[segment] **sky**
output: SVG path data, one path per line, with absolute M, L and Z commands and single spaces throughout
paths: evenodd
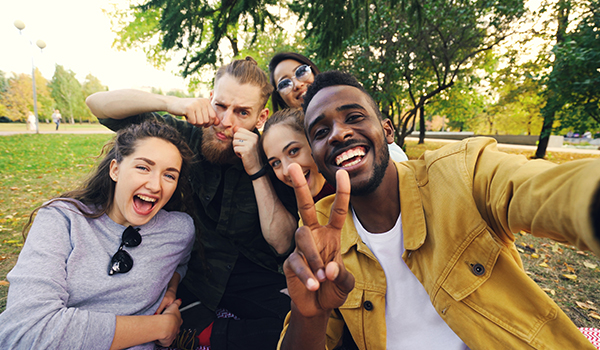
M 183 78 L 176 76 L 173 72 L 177 71 L 177 62 L 171 62 L 165 70 L 156 69 L 146 62 L 145 54 L 140 50 L 118 51 L 110 47 L 117 35 L 111 31 L 110 19 L 101 9 L 111 10 L 113 4 L 121 8 L 126 8 L 130 0 L 0 0 L 0 69 L 10 76 L 10 72 L 31 74 L 33 57 L 35 65 L 48 81 L 52 78 L 56 64 L 73 71 L 81 83 L 90 72 L 111 90 L 126 88 L 145 88 L 152 87 L 161 88 L 164 92 L 174 89 L 186 90 L 186 84 Z M 23 21 L 26 26 L 21 36 L 14 24 L 15 19 Z M 39 38 L 46 42 L 46 47 L 41 53 L 35 44 Z M 33 49 L 30 44 L 30 39 L 33 43 Z

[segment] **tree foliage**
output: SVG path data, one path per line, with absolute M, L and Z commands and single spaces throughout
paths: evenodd
M 6 107 L 6 115 L 14 121 L 24 121 L 29 112 L 33 112 L 33 89 L 31 76 L 26 74 L 13 74 L 13 77 L 7 79 L 8 88 L 2 93 L 1 103 Z M 36 82 L 36 93 L 38 105 L 38 116 L 41 121 L 50 118 L 53 109 L 54 101 L 47 86 L 47 80 L 42 76 L 40 71 L 36 68 L 35 72 Z
M 487 52 L 511 33 L 511 24 L 524 13 L 523 0 L 487 0 L 475 2 L 464 0 L 399 1 L 381 0 L 364 1 L 342 0 L 295 0 L 293 6 L 304 19 L 307 33 L 308 49 L 317 53 L 319 63 L 331 62 L 330 67 L 345 69 L 354 73 L 380 103 L 382 111 L 395 121 L 398 143 L 402 146 L 404 138 L 414 130 L 418 111 L 434 97 L 452 86 L 458 79 L 466 79 L 477 65 L 487 58 Z M 340 17 L 335 21 L 331 20 L 330 11 L 337 11 L 334 17 Z M 334 31 L 344 32 L 335 36 Z
M 254 33 L 249 42 L 254 43 L 258 33 L 264 31 L 266 23 L 277 23 L 278 18 L 272 6 L 278 4 L 279 0 L 248 0 L 220 1 L 198 0 L 150 0 L 135 9 L 136 17 L 125 30 L 141 26 L 145 29 L 143 36 L 148 37 L 158 33 L 160 47 L 165 51 L 184 52 L 184 58 L 180 64 L 183 68 L 182 75 L 186 77 L 196 72 L 205 65 L 216 66 L 221 57 L 220 47 L 224 42 L 228 42 L 235 57 L 239 54 L 239 43 L 238 30 Z M 136 41 L 135 32 L 128 35 Z M 146 24 L 142 21 L 146 18 L 150 19 Z M 152 21 L 159 20 L 157 25 Z
M 49 85 L 51 89 L 53 98 L 56 102 L 57 107 L 61 112 L 61 114 L 67 117 L 71 124 L 75 123 L 75 118 L 78 118 L 80 123 L 82 122 L 84 116 L 88 116 L 89 112 L 87 107 L 85 104 L 85 100 L 81 83 L 77 80 L 73 71 L 65 69 L 62 65 L 55 65 L 55 71 L 52 79 Z
M 544 120 L 536 156 L 538 158 L 544 158 L 549 137 L 555 123 L 555 117 L 558 116 L 562 128 L 571 126 L 576 129 L 581 129 L 585 127 L 597 127 L 600 122 L 600 91 L 597 87 L 600 82 L 600 38 L 598 32 L 600 28 L 600 2 L 596 0 L 573 2 L 569 0 L 559 0 L 554 6 L 554 18 L 558 24 L 555 37 L 556 43 L 552 51 L 554 55 L 551 72 L 546 76 L 546 88 L 545 92 L 546 104 L 541 110 Z M 578 24 L 573 31 L 568 31 L 574 22 Z M 578 10 L 582 15 L 574 15 Z

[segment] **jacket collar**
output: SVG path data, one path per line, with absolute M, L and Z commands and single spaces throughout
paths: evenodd
M 413 167 L 404 162 L 400 163 L 394 162 L 398 173 L 402 219 L 402 224 L 404 235 L 404 246 L 406 250 L 416 250 L 423 244 L 426 238 L 426 228 L 424 212 L 421 203 L 421 198 L 419 190 L 419 186 L 424 185 L 417 182 L 417 176 Z M 341 254 L 346 254 L 355 244 L 360 252 L 370 256 L 373 255 L 368 248 L 362 241 L 356 230 L 353 220 L 350 206 L 348 211 L 341 235 Z M 333 196 L 329 199 L 333 202 Z

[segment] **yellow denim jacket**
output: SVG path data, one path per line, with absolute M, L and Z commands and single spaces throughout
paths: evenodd
M 600 243 L 594 238 L 589 207 L 600 180 L 600 160 L 573 161 L 559 166 L 542 160 L 529 161 L 524 157 L 497 152 L 495 140 L 487 138 L 472 138 L 425 154 L 419 160 L 395 164 L 398 172 L 405 252 L 402 258 L 425 288 L 435 309 L 456 334 L 472 349 L 595 349 L 557 305 L 524 273 L 522 263 L 514 244 L 514 232 L 524 231 L 577 245 L 581 249 L 591 249 L 600 257 Z M 341 339 L 345 322 L 359 349 L 386 349 L 385 309 L 386 277 L 376 258 L 357 234 L 352 218 L 349 214 L 341 233 L 341 251 L 345 267 L 355 276 L 355 287 L 338 313 L 332 312 L 327 327 L 327 349 L 333 349 Z M 327 224 L 334 196 L 329 196 L 316 204 L 319 222 Z M 289 319 L 288 313 L 281 339 L 287 330 Z

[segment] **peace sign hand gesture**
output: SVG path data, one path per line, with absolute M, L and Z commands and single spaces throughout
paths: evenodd
M 318 222 L 316 210 L 305 178 L 300 166 L 294 163 L 289 166 L 288 170 L 293 183 L 299 210 L 304 226 L 299 228 L 295 233 L 296 249 L 284 263 L 284 271 L 286 276 L 289 294 L 299 312 L 305 317 L 329 314 L 332 309 L 340 307 L 345 301 L 349 293 L 354 287 L 354 276 L 345 269 L 340 252 L 340 246 L 341 230 L 344 224 L 348 210 L 350 195 L 350 184 L 348 172 L 341 170 L 336 173 L 336 196 L 332 207 L 329 221 L 327 225 L 323 226 Z

